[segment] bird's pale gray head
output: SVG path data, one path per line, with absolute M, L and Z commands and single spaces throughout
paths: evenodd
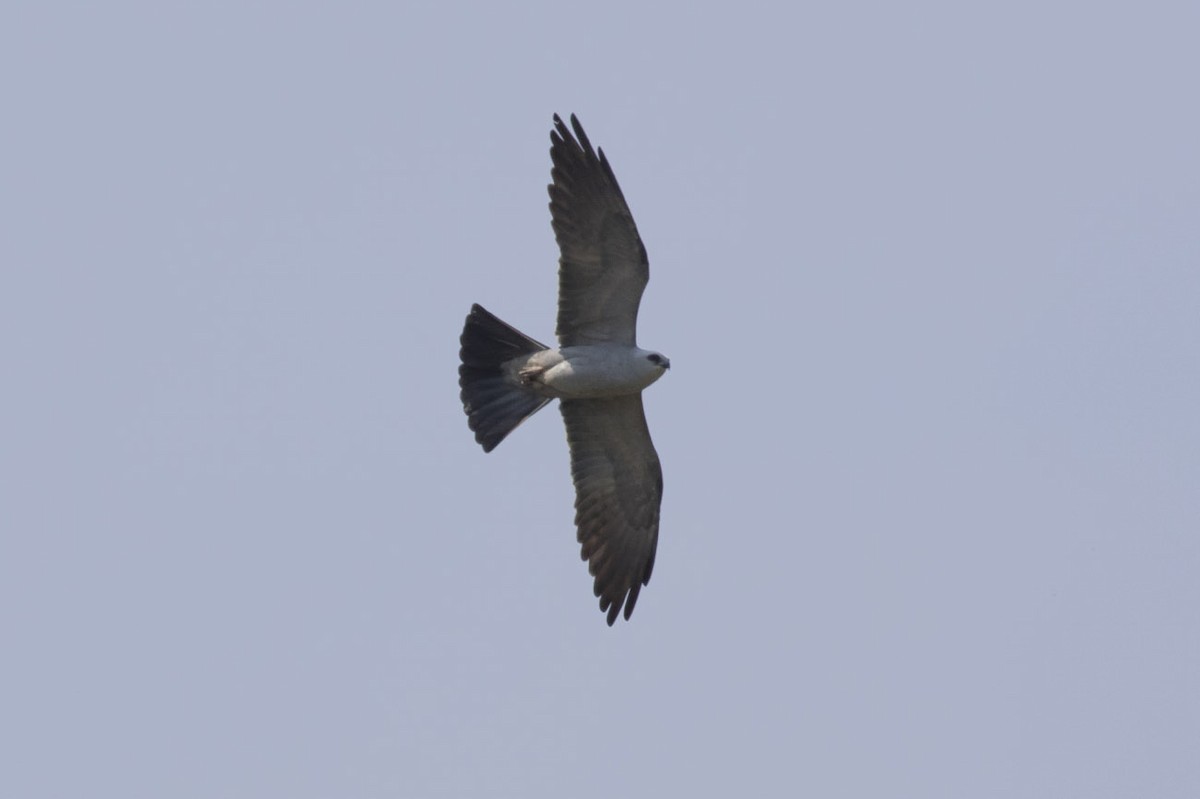
M 647 360 L 665 370 L 670 369 L 670 363 L 669 359 L 659 353 L 653 352 L 645 356 Z

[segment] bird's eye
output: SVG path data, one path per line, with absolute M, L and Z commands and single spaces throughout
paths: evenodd
M 661 365 L 661 357 L 657 354 L 651 354 L 647 356 L 648 360 L 654 364 Z

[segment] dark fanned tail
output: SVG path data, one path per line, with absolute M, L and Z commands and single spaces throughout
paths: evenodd
M 505 323 L 478 304 L 474 304 L 466 319 L 461 339 L 459 378 L 463 405 L 470 428 L 485 452 L 490 452 L 522 422 L 546 404 L 549 400 L 512 384 L 505 377 L 502 365 L 511 359 L 547 349 L 547 347 Z

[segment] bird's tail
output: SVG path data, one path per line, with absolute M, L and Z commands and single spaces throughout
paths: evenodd
M 507 380 L 502 366 L 511 359 L 543 350 L 548 348 L 505 323 L 478 304 L 474 304 L 466 319 L 461 339 L 459 378 L 463 405 L 470 428 L 485 452 L 490 452 L 522 422 L 547 403 L 548 399 L 520 388 Z

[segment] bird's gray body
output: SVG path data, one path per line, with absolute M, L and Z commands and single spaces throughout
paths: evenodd
M 636 322 L 640 300 L 649 277 L 648 257 L 622 192 L 602 150 L 594 150 L 576 117 L 571 117 L 573 133 L 556 114 L 551 138 L 552 182 L 549 188 L 552 223 L 561 253 L 559 270 L 558 349 L 545 346 L 475 304 L 468 315 L 461 338 L 459 379 L 464 410 L 478 443 L 489 453 L 522 422 L 554 398 L 559 400 L 570 450 L 578 540 L 609 626 L 621 613 L 629 619 L 642 586 L 649 582 L 655 559 L 663 484 L 661 467 L 648 430 L 640 393 L 671 366 L 665 356 L 636 346 Z
M 514 359 L 505 364 L 505 373 L 512 384 L 551 399 L 574 399 L 605 398 L 638 393 L 664 374 L 667 361 L 658 354 L 638 348 L 608 345 L 584 345 L 544 350 Z M 651 356 L 659 356 L 660 362 Z

